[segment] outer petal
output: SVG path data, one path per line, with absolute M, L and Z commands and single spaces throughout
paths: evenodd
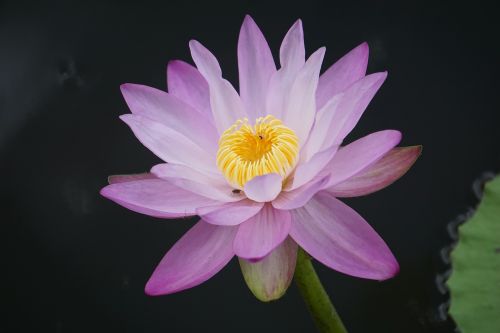
M 213 122 L 213 119 L 210 106 L 210 99 L 208 83 L 195 67 L 181 60 L 173 60 L 168 63 L 167 70 L 167 80 L 168 90 L 171 95 L 175 96 L 187 104 L 204 114 Z
M 154 175 L 150 173 L 137 173 L 139 174 L 134 174 L 116 175 L 112 175 L 108 177 L 108 183 L 111 184 L 127 182 L 140 180 L 147 179 L 154 179 L 158 178 Z
M 188 165 L 202 172 L 212 173 L 217 172 L 215 161 L 215 154 L 211 154 L 194 143 L 189 137 L 148 118 L 136 115 L 127 114 L 119 117 L 132 128 L 132 130 L 141 143 L 149 149 L 156 155 L 165 161 L 178 164 Z
M 365 195 L 378 191 L 388 186 L 405 174 L 420 155 L 422 150 L 422 146 L 411 146 L 409 147 L 403 147 L 395 148 L 390 151 L 383 157 L 379 160 L 352 177 L 342 182 L 331 187 L 326 190 L 336 197 L 353 197 Z
M 283 191 L 272 203 L 273 207 L 284 210 L 289 210 L 298 208 L 304 206 L 318 191 L 322 190 L 329 180 L 329 176 L 325 176 L 327 177 L 319 178 L 291 191 Z
M 306 142 L 308 135 L 313 124 L 316 112 L 315 93 L 317 87 L 321 66 L 326 48 L 321 48 L 312 54 L 304 66 L 298 73 L 289 93 L 283 115 L 283 122 L 292 129 L 294 130 L 302 145 Z
M 234 124 L 235 120 L 245 117 L 245 112 L 239 96 L 230 83 L 226 80 L 222 78 L 222 73 L 219 64 L 213 54 L 197 41 L 193 40 L 189 43 L 191 54 L 200 72 L 208 82 L 210 93 L 210 102 L 216 126 L 220 134 Z
M 134 84 L 122 84 L 121 89 L 122 93 L 132 113 L 142 116 L 161 123 L 165 126 L 187 136 L 200 147 L 214 154 L 217 150 L 218 135 L 207 114 L 198 111 L 174 96 L 160 90 L 146 86 Z
M 351 84 L 364 77 L 367 69 L 369 49 L 367 43 L 365 42 L 352 50 L 340 59 L 321 75 L 316 95 L 317 105 L 318 109 L 322 107 L 335 95 L 343 91 L 351 85 Z
M 147 294 L 152 296 L 169 294 L 190 288 L 198 285 L 204 282 L 213 276 L 218 272 L 230 261 L 234 254 L 231 245 L 237 229 L 233 227 L 225 227 L 210 225 L 202 220 L 192 227 L 167 253 L 163 258 L 153 273 L 146 285 L 145 290 Z
M 355 141 L 339 150 L 335 155 L 329 165 L 325 168 L 331 175 L 330 180 L 326 187 L 330 187 L 343 181 L 355 175 L 379 159 L 400 142 L 401 138 L 401 132 L 393 130 L 386 130 L 373 133 Z
M 234 241 L 234 252 L 239 257 L 253 261 L 259 260 L 263 258 L 284 241 L 289 232 L 291 219 L 289 211 L 282 211 L 274 209 L 271 205 L 267 204 L 263 208 L 259 213 L 243 223 L 239 226 L 237 234 Z
M 399 270 L 398 263 L 385 243 L 380 237 L 361 216 L 345 204 L 334 198 L 331 194 L 321 192 L 304 207 L 293 211 L 292 224 L 290 235 L 302 248 L 319 261 L 331 268 L 349 275 L 378 280 L 383 280 L 393 277 Z
M 281 245 L 276 248 L 262 260 L 254 263 L 244 259 L 239 259 L 240 266 L 247 285 L 254 295 L 261 301 L 266 302 L 278 299 L 284 295 L 290 284 L 294 274 L 296 263 L 298 246 L 291 238 L 287 238 Z
M 261 176 L 257 176 L 253 178 L 245 184 L 244 189 L 245 194 L 248 198 L 258 202 L 267 202 L 271 201 L 278 196 L 282 188 L 282 180 L 281 176 L 275 173 L 271 173 Z
M 241 200 L 241 201 L 206 207 L 201 207 L 196 210 L 197 214 L 201 216 L 203 220 L 211 224 L 220 225 L 229 225 L 227 226 L 237 225 L 249 219 L 258 213 L 263 208 L 264 204 L 247 199 Z
M 270 78 L 276 71 L 276 67 L 270 50 L 267 41 L 258 27 L 251 17 L 247 15 L 245 18 L 240 32 L 238 44 L 238 61 L 241 99 L 246 109 L 248 116 L 252 121 L 258 117 L 265 116 L 265 99 Z
M 111 184 L 103 188 L 100 193 L 105 197 L 127 208 L 136 212 L 156 217 L 165 218 L 174 218 L 195 215 L 197 207 L 216 205 L 217 201 L 212 200 L 177 187 L 164 180 L 158 179 L 145 179 L 143 180 L 131 181 Z
M 155 165 L 150 171 L 158 177 L 167 180 L 171 183 L 181 188 L 212 199 L 224 202 L 240 201 L 246 197 L 241 193 L 233 193 L 233 188 L 220 176 L 216 174 L 208 175 L 198 172 L 188 166 L 168 163 Z

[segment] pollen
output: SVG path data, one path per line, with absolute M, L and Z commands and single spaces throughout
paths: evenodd
M 278 119 L 270 115 L 257 118 L 253 126 L 249 123 L 247 118 L 239 119 L 229 128 L 223 132 L 219 140 L 219 148 L 217 154 L 217 166 L 230 184 L 237 188 L 242 189 L 246 182 L 254 177 L 271 173 L 277 173 L 285 179 L 296 165 L 299 149 L 299 141 L 294 131 L 287 127 Z

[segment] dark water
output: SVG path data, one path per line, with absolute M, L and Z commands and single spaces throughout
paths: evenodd
M 353 47 L 366 40 L 371 48 L 369 72 L 389 70 L 389 77 L 348 140 L 379 130 L 393 128 L 403 131 L 403 145 L 424 144 L 424 153 L 412 170 L 399 182 L 377 194 L 348 201 L 382 234 L 401 264 L 401 274 L 393 280 L 380 283 L 352 278 L 317 265 L 320 275 L 350 332 L 454 332 L 454 325 L 446 314 L 447 293 L 442 282 L 447 277 L 446 248 L 452 241 L 446 226 L 477 203 L 471 185 L 485 170 L 500 171 L 500 133 L 498 129 L 500 60 L 499 27 L 495 8 L 476 2 L 444 6 L 417 1 L 404 5 L 382 1 L 361 3 L 305 1 L 294 3 L 234 1 L 226 5 L 213 2 L 165 1 L 154 3 L 134 1 L 27 2 L 9 1 L 0 3 L 0 146 L 2 243 L 5 247 L 2 265 L 2 298 L 7 306 L 3 332 L 312 332 L 314 328 L 293 285 L 281 301 L 262 305 L 248 292 L 235 261 L 207 283 L 179 294 L 156 298 L 144 296 L 143 285 L 166 250 L 192 225 L 192 220 L 162 221 L 132 213 L 98 196 L 108 174 L 146 171 L 159 160 L 136 140 L 127 127 L 116 117 L 128 111 L 118 89 L 120 83 L 133 82 L 164 88 L 166 63 L 171 59 L 189 59 L 187 43 L 192 37 L 201 41 L 218 56 L 227 78 L 237 83 L 236 42 L 243 16 L 249 12 L 264 31 L 276 55 L 282 37 L 296 18 L 303 18 L 308 54 L 320 46 L 328 47 L 324 65 L 329 65 Z

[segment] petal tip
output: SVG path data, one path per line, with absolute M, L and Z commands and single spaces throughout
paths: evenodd
M 388 75 L 388 71 L 386 70 L 387 71 L 383 71 L 370 74 L 366 76 L 366 78 L 370 78 L 371 84 L 381 86 L 386 79 Z
M 254 201 L 259 202 L 269 202 L 275 199 L 281 191 L 282 187 L 282 178 L 279 174 L 275 173 L 271 173 L 264 175 L 255 177 L 248 181 L 244 186 L 244 191 L 248 198 Z
M 288 35 L 294 34 L 297 33 L 301 36 L 303 36 L 303 24 L 301 19 L 300 18 L 296 20 L 290 28 L 287 34 Z
M 198 41 L 194 39 L 190 39 L 188 43 L 190 50 L 191 48 L 191 52 L 194 49 L 199 48 L 202 44 Z
M 391 273 L 391 277 L 394 277 L 398 275 L 400 271 L 400 267 L 398 262 L 395 260 L 393 267 L 393 269 Z
M 109 198 L 109 191 L 108 187 L 110 186 L 106 186 L 102 188 L 99 192 L 100 195 L 106 198 Z M 110 181 L 111 177 L 112 176 L 108 177 L 108 183 L 112 183 Z
M 388 75 L 388 71 L 386 70 L 384 71 L 379 72 L 371 74 L 370 74 L 367 76 L 371 76 L 376 80 L 374 81 L 379 82 L 381 81 L 380 85 L 384 82 Z
M 117 194 L 116 189 L 113 185 L 113 183 L 102 188 L 99 192 L 99 194 L 105 198 L 115 202 L 117 202 Z
M 233 249 L 236 255 L 239 259 L 245 260 L 253 264 L 257 263 L 263 260 L 272 250 L 271 250 L 263 255 L 255 256 L 249 255 L 240 251 L 238 245 L 235 245 L 234 241 L 233 244 Z
M 397 260 L 389 249 L 387 248 L 385 255 L 377 260 L 377 265 L 373 266 L 374 270 L 369 278 L 374 280 L 380 281 L 384 281 L 392 278 L 396 276 L 400 272 L 400 268 L 399 264 Z
M 120 90 L 125 99 L 127 99 L 127 96 L 129 92 L 137 85 L 133 83 L 122 83 L 120 86 Z
M 243 25 L 248 24 L 255 24 L 255 22 L 253 18 L 252 19 L 251 15 L 247 14 L 244 16 Z
M 391 129 L 386 131 L 387 138 L 397 143 L 394 145 L 396 145 L 401 141 L 402 137 L 402 133 L 398 130 Z
M 284 296 L 288 288 L 284 288 L 279 290 L 270 292 L 262 292 L 258 293 L 251 290 L 253 295 L 260 301 L 266 303 L 272 302 L 277 300 Z
M 187 64 L 183 61 L 178 59 L 172 59 L 167 62 L 167 76 L 169 72 L 172 71 L 174 67 L 178 67 L 186 65 Z
M 301 18 L 297 19 L 289 30 L 289 33 L 296 33 L 303 38 L 303 24 Z
M 400 271 L 400 267 L 399 264 L 395 258 L 393 257 L 390 263 L 388 263 L 386 268 L 384 271 L 380 272 L 380 275 L 378 279 L 377 277 L 377 280 L 382 281 L 390 279 L 398 275 Z
M 411 150 L 412 154 L 411 154 L 413 161 L 412 165 L 422 154 L 423 150 L 423 145 L 416 145 L 414 146 L 403 147 L 400 149 L 406 149 Z M 409 168 L 412 166 L 410 165 L 408 168 Z
M 122 90 L 122 91 L 127 89 L 131 84 L 132 83 L 124 83 L 120 84 L 120 90 Z
M 189 288 L 183 288 L 178 286 L 173 288 L 169 281 L 166 281 L 159 276 L 155 276 L 155 272 L 147 282 L 144 288 L 145 295 L 156 297 L 154 296 L 159 296 L 171 294 L 182 291 Z
M 120 115 L 119 118 L 120 119 L 125 122 L 125 123 L 129 125 L 129 123 L 133 121 L 134 117 L 134 115 L 132 114 L 122 114 L 124 115 Z
M 326 46 L 323 46 L 319 48 L 316 52 L 320 52 L 318 53 L 322 56 L 320 57 L 323 57 L 326 51 Z
M 161 295 L 157 292 L 156 288 L 150 286 L 148 281 L 144 289 L 145 294 L 149 296 L 157 296 Z
M 354 49 L 356 53 L 358 53 L 361 58 L 367 62 L 368 62 L 369 49 L 369 45 L 368 42 L 364 41 Z
M 153 166 L 150 170 L 150 173 L 159 178 L 161 178 L 162 170 L 164 170 L 166 162 L 162 164 L 157 164 Z
M 167 63 L 167 65 L 173 65 L 180 64 L 184 64 L 185 62 L 179 59 L 170 59 Z
M 159 282 L 155 280 L 151 277 L 146 284 L 144 288 L 144 291 L 146 295 L 151 296 L 158 296 L 165 295 L 173 292 L 168 290 L 167 290 L 157 283 Z
M 276 247 L 274 247 L 267 250 L 258 255 L 252 254 L 245 252 L 241 249 L 239 244 L 236 244 L 236 241 L 233 241 L 233 252 L 234 250 L 236 256 L 240 259 L 245 260 L 253 264 L 259 263 L 260 262 L 266 258 L 275 248 L 281 244 L 276 245 Z

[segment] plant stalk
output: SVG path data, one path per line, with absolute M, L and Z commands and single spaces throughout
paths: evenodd
M 294 277 L 296 284 L 317 328 L 320 333 L 348 333 L 323 286 L 311 262 L 311 258 L 303 249 L 299 248 L 296 267 Z

